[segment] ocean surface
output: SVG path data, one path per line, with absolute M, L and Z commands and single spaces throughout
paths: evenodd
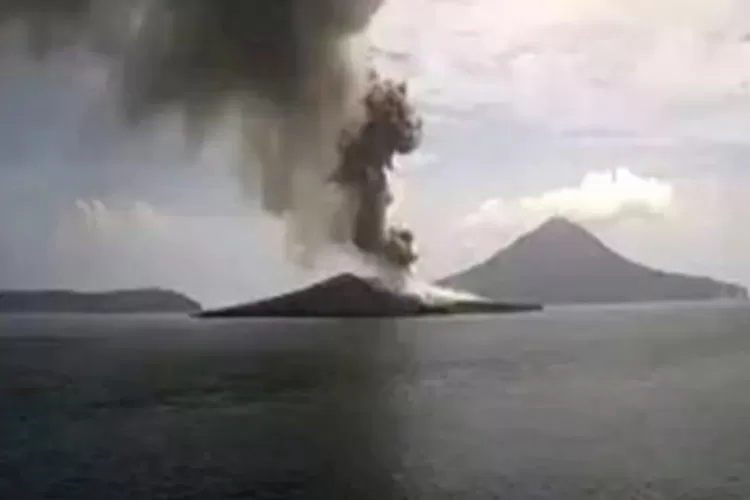
M 526 315 L 398 320 L 296 321 L 234 320 L 199 321 L 177 316 L 0 316 L 0 499 L 379 499 L 650 499 L 750 499 L 750 305 L 722 304 L 560 308 Z

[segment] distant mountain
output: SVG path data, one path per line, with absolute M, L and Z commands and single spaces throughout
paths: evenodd
M 306 288 L 257 302 L 239 305 L 223 309 L 199 312 L 196 316 L 204 318 L 243 317 L 388 317 L 445 314 L 484 313 L 502 313 L 538 310 L 541 306 L 530 304 L 516 304 L 495 302 L 479 297 L 453 295 L 441 298 L 430 298 L 426 296 L 392 290 L 375 279 L 361 277 L 348 273 L 334 276 Z
M 543 303 L 605 303 L 686 300 L 705 300 L 723 298 L 748 298 L 748 293 L 745 288 L 703 277 L 696 277 L 659 271 L 631 261 L 617 254 L 584 228 L 565 219 L 557 217 L 548 221 L 535 230 L 525 235 L 481 264 L 440 281 L 442 285 L 463 289 L 495 299 L 529 301 L 539 301 Z
M 136 313 L 181 312 L 190 313 L 200 309 L 200 304 L 186 296 L 172 291 L 156 289 L 138 289 L 130 290 L 95 293 L 84 293 L 69 291 L 48 290 L 34 291 L 0 291 L 0 313 Z

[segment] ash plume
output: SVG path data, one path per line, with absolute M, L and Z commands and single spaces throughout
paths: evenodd
M 407 87 L 405 83 L 397 83 L 391 80 L 382 80 L 376 72 L 370 71 L 367 91 L 363 100 L 365 111 L 365 119 L 356 130 L 345 130 L 340 143 L 340 162 L 333 179 L 354 197 L 355 207 L 352 241 L 359 249 L 368 254 L 378 256 L 396 267 L 409 268 L 417 258 L 413 245 L 413 235 L 409 230 L 387 227 L 387 210 L 392 198 L 388 185 L 387 170 L 393 169 L 393 155 L 411 153 L 421 143 L 422 123 L 407 100 Z
M 377 263 L 408 270 L 416 259 L 409 230 L 389 227 L 387 217 L 391 196 L 387 182 L 394 154 L 408 154 L 420 144 L 422 124 L 409 102 L 407 86 L 382 78 L 367 66 L 363 51 L 357 51 L 357 35 L 362 33 L 383 0 L 0 0 L 0 25 L 18 19 L 28 26 L 33 48 L 42 54 L 76 42 L 109 56 L 114 63 L 118 101 L 125 120 L 132 126 L 169 110 L 180 110 L 190 140 L 199 145 L 207 133 L 232 115 L 239 116 L 244 145 L 239 177 L 250 192 L 260 186 L 262 208 L 288 222 L 291 246 L 303 249 L 303 256 L 331 244 L 354 247 Z

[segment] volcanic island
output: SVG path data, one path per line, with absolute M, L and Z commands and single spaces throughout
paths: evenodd
M 541 304 L 498 302 L 465 293 L 451 293 L 440 294 L 440 289 L 435 288 L 435 295 L 393 289 L 376 278 L 364 277 L 345 272 L 302 289 L 260 301 L 232 306 L 227 308 L 201 311 L 194 316 L 201 318 L 275 317 L 332 317 L 345 318 L 368 317 L 398 317 L 461 314 L 483 314 L 537 311 L 542 310 Z

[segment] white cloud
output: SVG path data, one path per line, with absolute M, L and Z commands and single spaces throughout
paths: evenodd
M 560 215 L 580 221 L 610 220 L 632 215 L 661 215 L 672 205 L 674 194 L 673 186 L 667 182 L 655 178 L 639 177 L 626 168 L 621 168 L 611 171 L 589 172 L 577 186 L 554 189 L 536 196 L 522 198 L 519 203 L 522 209 L 531 213 L 547 215 Z
M 553 216 L 563 216 L 580 222 L 611 221 L 636 215 L 646 217 L 664 215 L 672 207 L 675 197 L 673 185 L 666 181 L 655 178 L 638 176 L 625 167 L 608 171 L 595 171 L 587 173 L 577 185 L 556 188 L 531 196 L 525 196 L 515 200 L 507 201 L 497 198 L 486 200 L 473 212 L 463 218 L 461 224 L 464 228 L 480 230 L 491 228 L 505 228 L 530 225 Z

